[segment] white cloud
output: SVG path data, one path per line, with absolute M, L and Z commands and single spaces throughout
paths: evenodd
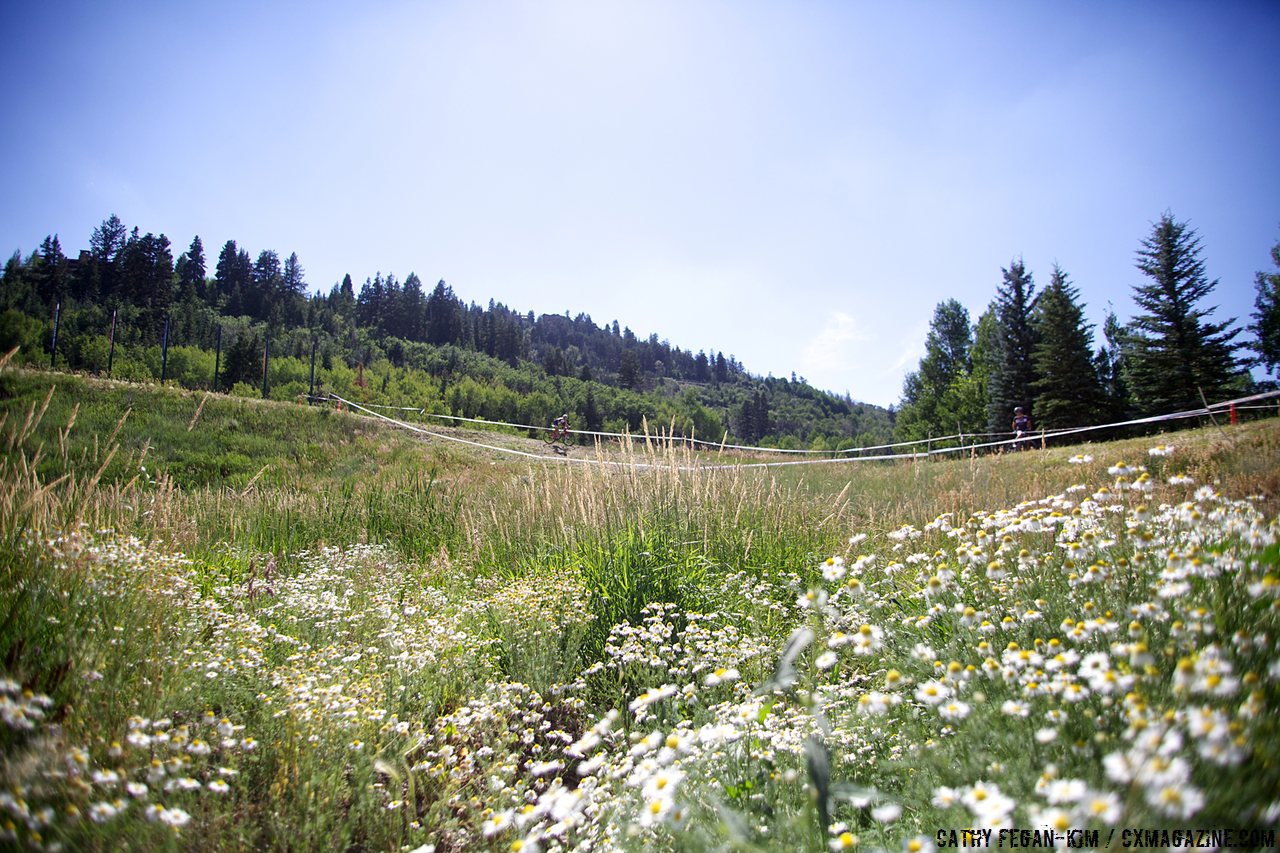
M 832 376 L 846 369 L 854 350 L 853 344 L 868 338 L 860 329 L 854 317 L 846 313 L 838 311 L 831 315 L 824 326 L 802 351 L 801 366 L 806 375 L 821 383 L 819 377 Z
M 903 376 L 908 372 L 917 368 L 919 360 L 925 355 L 925 342 L 930 324 L 921 321 L 905 336 L 903 349 L 885 373 Z
M 831 314 L 824 325 L 804 347 L 799 356 L 802 374 L 813 386 L 839 394 L 849 392 L 854 399 L 886 406 L 896 401 L 901 387 L 902 373 L 899 364 L 885 370 L 881 337 L 868 332 L 863 324 L 851 314 L 838 311 Z
M 860 320 L 847 312 L 834 312 L 797 355 L 803 375 L 813 386 L 839 394 L 847 392 L 856 400 L 887 406 L 898 403 L 905 374 L 915 367 L 922 353 L 926 324 L 912 323 L 908 332 L 900 334 L 891 330 L 909 327 L 896 316 L 868 316 Z

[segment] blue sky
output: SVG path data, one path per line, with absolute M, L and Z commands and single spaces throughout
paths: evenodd
M 958 298 L 977 320 L 1014 257 L 1045 284 L 1056 262 L 1070 275 L 1096 324 L 1110 303 L 1123 320 L 1133 314 L 1134 252 L 1165 210 L 1198 230 L 1220 318 L 1249 322 L 1256 271 L 1271 270 L 1270 248 L 1280 240 L 1280 4 L 1273 2 L 719 2 L 704 0 L 293 3 L 51 2 L 0 10 L 8 42 L 0 62 L 6 121 L 0 140 L 0 251 L 31 253 L 52 232 L 72 255 L 108 215 L 170 238 L 176 256 L 199 234 L 211 272 L 222 243 L 299 255 L 309 286 L 326 292 L 348 272 L 358 285 L 378 272 L 446 281 L 466 301 L 496 299 L 524 312 L 587 314 L 684 347 L 732 353 L 755 374 L 802 375 L 821 387 L 885 406 L 899 400 L 903 375 L 918 364 L 934 305 Z

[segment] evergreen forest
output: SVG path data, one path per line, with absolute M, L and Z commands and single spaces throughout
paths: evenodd
M 1279 366 L 1280 273 L 1258 271 L 1252 323 L 1215 317 L 1210 298 L 1218 282 L 1207 278 L 1200 238 L 1192 227 L 1166 211 L 1138 245 L 1136 266 L 1143 278 L 1132 294 L 1141 312 L 1124 322 L 1110 312 L 1097 341 L 1076 284 L 1056 263 L 1042 289 L 1020 257 L 1001 270 L 994 297 L 975 322 L 961 302 L 949 298 L 936 305 L 919 367 L 906 376 L 899 405 L 888 409 L 817 389 L 801 377 L 760 377 L 722 350 L 683 348 L 653 334 L 643 338 L 615 320 L 598 325 L 588 314 L 537 314 L 489 300 L 486 305 L 465 301 L 442 279 L 429 289 L 416 274 L 375 273 L 358 286 L 349 274 L 325 293 L 310 288 L 298 255 L 249 250 L 228 239 L 212 259 L 198 236 L 179 254 L 164 234 L 141 233 L 112 215 L 92 231 L 88 247 L 68 254 L 53 234 L 28 256 L 15 251 L 0 278 L 0 351 L 19 347 L 18 362 L 272 399 L 301 399 L 333 393 L 365 403 L 419 409 L 426 413 L 539 426 L 566 412 L 577 430 L 636 432 L 647 427 L 716 442 L 830 451 L 963 434 L 1007 435 L 1014 406 L 1027 408 L 1036 429 L 1061 429 L 1183 411 L 1274 387 Z M 1270 252 L 1280 271 L 1279 242 Z
M 165 234 L 141 233 L 113 215 L 92 231 L 88 248 L 70 254 L 52 234 L 28 257 L 17 251 L 4 267 L 0 300 L 0 349 L 20 348 L 18 361 L 129 380 L 174 382 L 185 387 L 286 400 L 333 393 L 364 403 L 417 408 L 429 413 L 540 426 L 567 412 L 575 429 L 613 431 L 668 430 L 679 436 L 797 449 L 834 450 L 884 443 L 892 438 L 892 411 L 815 389 L 802 378 L 759 377 L 722 351 L 684 349 L 654 334 L 642 338 L 616 320 L 600 325 L 587 315 L 533 314 L 491 300 L 485 305 L 463 301 L 443 279 L 429 289 L 414 272 L 402 279 L 380 271 L 357 286 L 349 274 L 326 294 L 310 291 L 299 256 L 264 249 L 256 255 L 229 239 L 211 260 L 198 236 L 178 255 Z

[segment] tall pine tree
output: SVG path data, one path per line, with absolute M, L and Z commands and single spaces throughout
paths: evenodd
M 1014 408 L 1020 406 L 1036 417 L 1033 387 L 1036 375 L 1033 357 L 1036 341 L 1032 318 L 1037 302 L 1033 278 L 1021 259 L 1015 259 L 1008 268 L 1002 269 L 1003 281 L 997 292 L 995 303 L 997 324 L 996 351 L 993 355 L 991 372 L 988 383 L 987 427 L 992 432 L 1008 431 Z
M 756 443 L 769 434 L 772 425 L 771 421 L 769 401 L 764 389 L 758 388 L 743 401 L 737 412 L 737 429 L 739 438 L 746 443 Z
M 201 323 L 202 316 L 207 319 L 206 269 L 203 246 L 200 237 L 195 236 L 187 251 L 177 257 L 174 267 L 176 279 L 176 297 L 173 314 L 175 321 L 174 328 L 184 341 L 192 341 L 201 336 L 202 330 L 207 331 L 209 327 Z
M 188 250 L 179 257 L 175 265 L 175 270 L 178 278 L 179 298 L 184 300 L 194 297 L 202 299 L 206 297 L 205 290 L 206 264 L 202 242 L 198 235 L 193 238 Z
M 238 248 L 235 240 L 228 240 L 220 252 L 214 276 L 217 303 L 224 313 L 232 315 L 242 315 L 248 313 L 245 309 L 246 295 L 252 288 L 252 280 L 253 266 L 247 251 Z
M 136 227 L 119 255 L 121 294 L 138 309 L 137 322 L 145 342 L 158 342 L 174 296 L 174 278 L 173 261 L 169 240 L 164 234 L 139 236 Z
M 1271 256 L 1278 271 L 1270 273 L 1258 272 L 1256 278 L 1255 312 L 1251 314 L 1255 322 L 1248 328 L 1255 336 L 1255 342 L 1250 346 L 1258 355 L 1257 361 L 1271 376 L 1279 376 L 1280 360 L 1280 242 L 1272 247 Z
M 1065 272 L 1055 264 L 1050 284 L 1040 295 L 1032 319 L 1036 342 L 1033 352 L 1033 365 L 1037 376 L 1032 383 L 1039 426 L 1047 428 L 1066 428 L 1097 423 L 1104 413 L 1103 394 L 1093 358 L 1093 341 L 1091 328 L 1084 320 L 1084 312 L 1078 301 L 1078 290 L 1070 284 Z
M 303 269 L 296 252 L 292 252 L 284 263 L 280 283 L 280 293 L 281 311 L 284 322 L 288 325 L 298 325 L 303 321 L 306 298 L 306 286 Z
M 246 313 L 253 318 L 277 324 L 282 320 L 279 310 L 283 279 L 281 264 L 277 253 L 273 250 L 262 250 L 252 268 L 252 278 L 253 286 L 246 295 L 245 301 Z
M 1196 307 L 1218 284 L 1206 278 L 1200 240 L 1195 231 L 1166 212 L 1138 250 L 1137 266 L 1151 281 L 1134 287 L 1134 300 L 1143 312 L 1131 319 L 1126 337 L 1129 383 L 1141 412 L 1153 414 L 1193 409 L 1202 406 L 1201 393 L 1208 402 L 1220 401 L 1241 388 L 1242 376 L 1236 355 L 1234 319 L 1216 323 L 1208 321 L 1214 309 Z
M 41 246 L 38 263 L 33 264 L 37 291 L 46 305 L 53 305 L 66 295 L 70 281 L 67 259 L 64 254 L 57 235 L 51 235 L 46 237 Z
M 89 289 L 91 295 L 100 296 L 112 304 L 118 301 L 119 295 L 116 291 L 119 284 L 118 259 L 126 244 L 128 231 L 117 215 L 113 214 L 92 231 L 90 255 L 94 268 L 95 285 Z

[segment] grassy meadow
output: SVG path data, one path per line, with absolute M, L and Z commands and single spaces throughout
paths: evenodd
M 26 849 L 107 850 L 929 850 L 961 827 L 1068 833 L 1077 846 L 1118 846 L 1126 826 L 1268 831 L 1280 826 L 1280 418 L 994 456 L 764 468 L 710 468 L 752 458 L 693 452 L 642 437 L 621 447 L 572 447 L 569 456 L 639 466 L 566 464 L 538 441 L 498 431 L 429 430 L 546 456 L 547 463 L 414 434 L 349 412 L 4 368 L 0 379 L 0 840 Z

